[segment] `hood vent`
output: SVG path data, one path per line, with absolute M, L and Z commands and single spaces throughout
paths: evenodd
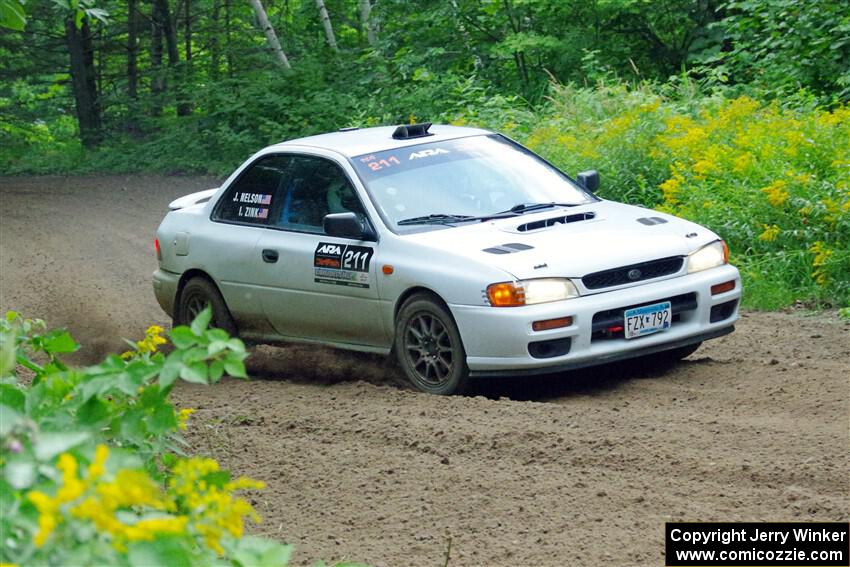
M 517 230 L 521 232 L 526 232 L 550 227 L 559 224 L 565 224 L 582 221 L 590 220 L 596 217 L 596 213 L 592 212 L 584 212 L 580 213 L 572 214 L 562 216 L 552 217 L 538 221 L 534 221 L 518 226 Z
M 500 255 L 505 254 L 509 254 L 514 252 L 518 252 L 528 250 L 534 247 L 521 243 L 507 243 L 499 246 L 483 249 L 483 251 L 488 253 Z
M 649 226 L 667 223 L 668 221 L 660 217 L 643 217 L 635 220 L 640 223 Z

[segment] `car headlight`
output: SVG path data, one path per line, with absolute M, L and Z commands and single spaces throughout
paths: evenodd
M 561 278 L 540 278 L 520 281 L 495 283 L 487 286 L 487 296 L 492 306 L 497 307 L 509 307 L 535 304 L 565 300 L 579 295 L 575 286 L 570 280 Z
M 723 240 L 717 240 L 695 251 L 688 256 L 688 273 L 698 272 L 728 263 L 729 250 L 727 246 Z

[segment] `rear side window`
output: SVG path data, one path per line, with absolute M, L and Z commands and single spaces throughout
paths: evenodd
M 228 189 L 219 202 L 213 217 L 215 220 L 267 226 L 275 223 L 270 220 L 275 218 L 275 212 L 280 210 L 280 202 L 287 183 L 287 172 L 293 158 L 287 156 L 275 155 L 263 157 L 249 167 Z

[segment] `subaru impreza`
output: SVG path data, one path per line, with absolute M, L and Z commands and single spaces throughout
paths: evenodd
M 728 263 L 728 247 L 716 233 L 696 224 L 661 212 L 602 199 L 595 195 L 600 179 L 595 171 L 580 172 L 574 179 L 510 138 L 487 130 L 443 125 L 416 124 L 341 131 L 288 141 L 264 148 L 244 162 L 220 187 L 176 199 L 158 229 L 155 246 L 159 263 L 152 280 L 157 301 L 178 325 L 188 323 L 208 305 L 212 308 L 212 324 L 253 343 L 307 342 L 361 351 L 393 354 L 410 383 L 422 391 L 443 395 L 463 392 L 471 377 L 555 372 L 633 358 L 674 361 L 693 353 L 702 342 L 732 332 L 742 291 L 738 270 Z

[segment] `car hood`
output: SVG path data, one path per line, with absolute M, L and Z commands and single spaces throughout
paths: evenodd
M 439 252 L 459 255 L 502 269 L 518 279 L 545 277 L 581 277 L 589 273 L 671 256 L 683 256 L 718 238 L 716 234 L 697 224 L 652 210 L 608 201 L 600 201 L 578 207 L 560 208 L 477 224 L 461 224 L 456 227 L 413 234 L 405 236 Z

